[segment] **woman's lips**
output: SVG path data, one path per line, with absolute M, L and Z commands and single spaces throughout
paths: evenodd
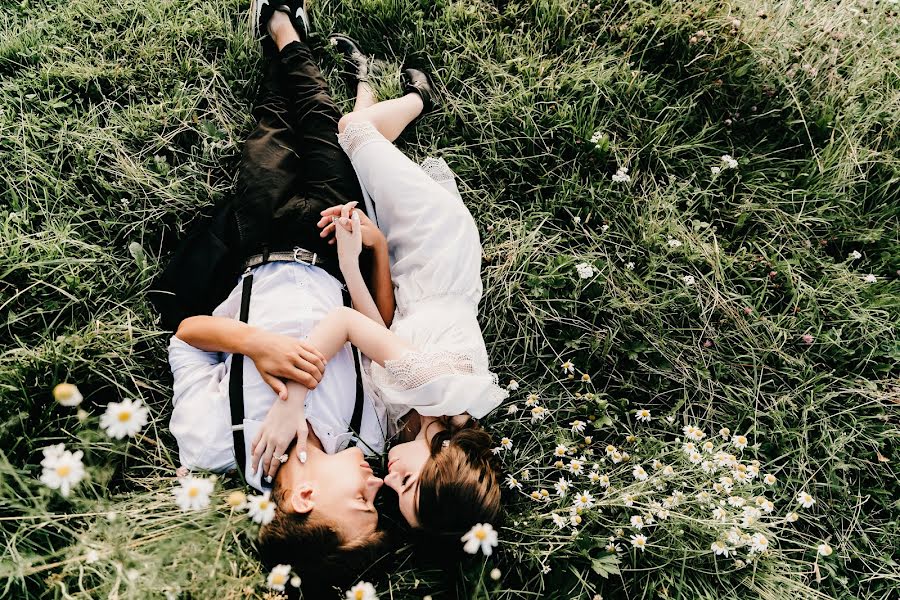
M 387 467 L 388 472 L 391 472 L 392 465 L 396 463 L 397 459 L 396 458 L 389 461 Z

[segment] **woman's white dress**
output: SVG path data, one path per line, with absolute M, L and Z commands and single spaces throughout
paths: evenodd
M 369 375 L 374 388 L 395 421 L 411 409 L 427 416 L 452 416 L 466 413 L 480 419 L 501 403 L 509 394 L 497 385 L 497 376 L 489 370 L 487 354 L 476 311 L 483 291 L 480 275 L 482 250 L 476 226 L 458 191 L 453 173 L 443 159 L 429 158 L 420 165 L 411 161 L 368 122 L 351 123 L 339 137 L 339 142 L 349 156 L 359 178 L 369 211 L 387 238 L 397 307 L 391 330 L 417 348 L 397 360 L 387 361 L 384 367 L 372 362 Z

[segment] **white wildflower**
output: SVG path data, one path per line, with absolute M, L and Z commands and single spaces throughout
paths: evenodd
M 491 555 L 494 547 L 498 546 L 498 534 L 490 524 L 486 523 L 479 523 L 474 526 L 461 539 L 464 543 L 464 551 L 470 554 L 476 554 L 480 549 L 486 557 Z
M 81 459 L 84 453 L 80 450 L 73 453 L 65 449 L 64 444 L 60 444 L 43 449 L 44 458 L 40 463 L 43 469 L 40 481 L 50 488 L 59 490 L 62 496 L 67 497 L 73 487 L 77 485 L 85 476 L 85 470 Z
M 121 402 L 112 402 L 107 405 L 106 412 L 101 416 L 100 425 L 109 437 L 116 439 L 121 439 L 127 436 L 133 437 L 146 425 L 148 418 L 148 410 L 142 406 L 140 400 L 125 399 Z
M 76 385 L 68 383 L 60 383 L 54 387 L 52 394 L 55 400 L 61 405 L 67 407 L 74 407 L 79 405 L 83 401 L 83 397 Z
M 173 494 L 175 498 L 176 502 L 183 512 L 194 511 L 203 509 L 209 506 L 210 500 L 210 495 L 214 488 L 214 483 L 212 479 L 200 478 L 192 476 L 185 476 L 178 481 L 180 485 L 173 490 Z

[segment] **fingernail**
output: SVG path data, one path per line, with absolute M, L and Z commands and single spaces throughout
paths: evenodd
M 272 481 L 272 476 L 268 475 L 265 478 L 265 479 L 267 483 L 271 483 Z
M 305 463 L 307 460 L 307 454 L 305 451 L 301 451 L 303 452 L 300 452 L 299 456 L 301 463 Z

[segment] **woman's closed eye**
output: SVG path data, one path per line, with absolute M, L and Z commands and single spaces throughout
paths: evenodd
M 408 474 L 406 475 L 405 475 L 402 481 L 401 485 L 405 487 L 412 475 Z

